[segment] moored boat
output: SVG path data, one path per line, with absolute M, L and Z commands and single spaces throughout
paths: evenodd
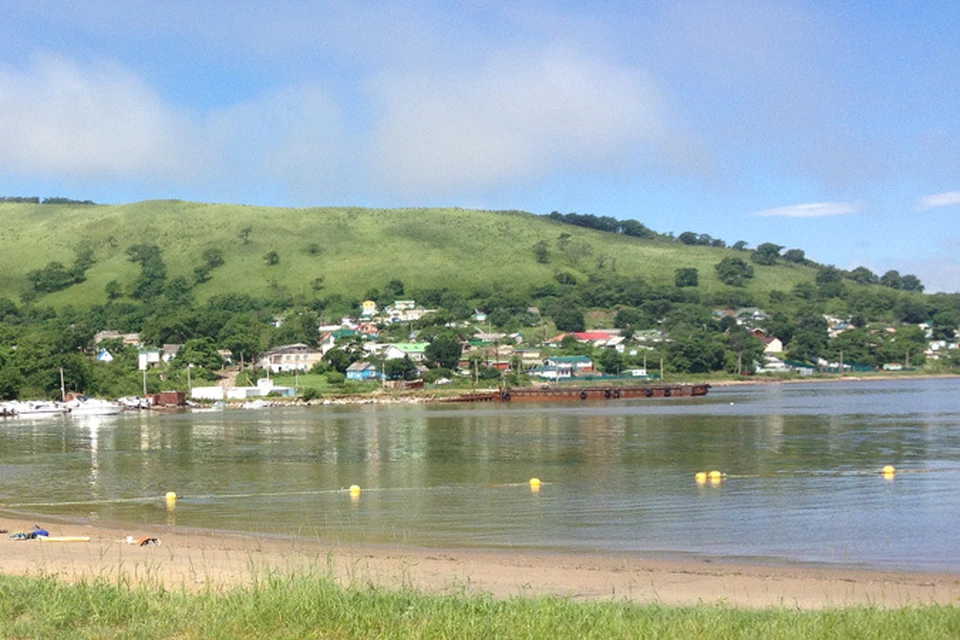
M 107 415 L 115 415 L 121 413 L 124 408 L 121 404 L 100 399 L 81 396 L 77 396 L 64 404 L 72 416 Z
M 68 410 L 63 404 L 44 400 L 36 400 L 34 401 L 11 401 L 5 405 L 6 410 L 11 412 L 18 417 L 43 417 L 67 414 Z

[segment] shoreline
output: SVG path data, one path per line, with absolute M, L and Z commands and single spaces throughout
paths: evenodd
M 859 606 L 891 608 L 960 602 L 960 574 L 843 568 L 780 562 L 751 563 L 720 558 L 674 559 L 649 554 L 446 548 L 335 544 L 313 538 L 279 538 L 260 535 L 94 523 L 65 522 L 48 519 L 35 522 L 48 529 L 51 536 L 90 537 L 89 541 L 12 540 L 9 534 L 32 529 L 34 522 L 0 516 L 0 527 L 8 530 L 0 543 L 5 546 L 2 574 L 53 577 L 67 582 L 105 580 L 109 582 L 195 591 L 205 589 L 220 591 L 249 584 L 256 578 L 275 574 L 332 576 L 341 586 L 376 586 L 391 589 L 410 588 L 427 593 L 465 595 L 484 593 L 499 598 L 553 595 L 579 601 L 608 600 L 676 606 L 704 604 L 754 609 L 770 607 L 813 609 Z M 143 547 L 125 543 L 126 538 L 156 537 L 162 544 Z
M 328 396 L 306 401 L 295 399 L 268 399 L 265 408 L 295 406 L 309 407 L 324 406 L 373 404 L 457 404 L 449 398 L 471 393 L 493 393 L 499 391 L 499 387 L 486 387 L 477 389 L 380 390 L 372 392 Z M 938 379 L 960 379 L 960 374 L 947 373 L 918 374 L 914 373 L 878 372 L 866 375 L 835 375 L 782 378 L 761 378 L 682 381 L 651 381 L 655 385 L 685 385 L 706 384 L 711 387 L 760 386 L 783 384 L 799 384 Z M 553 389 L 565 387 L 596 386 L 601 383 L 594 380 L 580 386 L 574 382 L 549 385 Z M 243 401 L 231 401 L 226 404 L 227 409 L 241 408 Z M 209 410 L 206 405 L 198 405 L 193 409 Z

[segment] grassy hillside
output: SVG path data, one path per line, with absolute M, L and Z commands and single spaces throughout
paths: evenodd
M 126 248 L 142 242 L 161 246 L 169 277 L 184 276 L 190 279 L 206 248 L 221 249 L 226 263 L 211 272 L 211 279 L 194 289 L 198 302 L 224 292 L 243 292 L 259 297 L 279 285 L 294 294 L 313 295 L 310 283 L 322 276 L 324 287 L 319 295 L 342 294 L 358 298 L 371 287 L 382 288 L 390 279 L 399 279 L 410 289 L 444 287 L 468 293 L 481 286 L 521 292 L 552 281 L 556 273 L 566 270 L 581 280 L 598 272 L 643 277 L 653 283 L 672 283 L 675 269 L 692 266 L 699 270 L 701 292 L 707 293 L 724 287 L 715 277 L 713 266 L 727 255 L 748 256 L 728 249 L 688 246 L 665 239 L 643 240 L 572 226 L 527 213 L 445 209 L 377 209 L 335 208 L 289 209 L 167 201 L 152 201 L 114 206 L 0 204 L 0 242 L 0 295 L 16 300 L 28 286 L 26 274 L 56 260 L 69 267 L 79 246 L 92 247 L 95 264 L 86 271 L 86 282 L 40 297 L 40 303 L 54 306 L 98 304 L 106 301 L 105 284 L 117 279 L 128 292 L 140 268 L 127 260 Z M 756 276 L 745 289 L 760 294 L 775 289 L 788 290 L 799 281 L 813 281 L 814 269 L 794 265 L 755 267 Z M 548 247 L 548 262 L 539 264 L 532 248 L 540 240 Z M 279 264 L 268 266 L 263 256 L 274 250 L 280 257 Z M 242 229 L 250 229 L 246 243 L 241 237 Z

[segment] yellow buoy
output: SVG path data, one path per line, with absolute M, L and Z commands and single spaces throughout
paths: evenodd
M 892 465 L 885 465 L 881 470 L 882 476 L 893 476 L 895 473 L 895 467 Z
M 721 480 L 723 476 L 723 475 L 719 470 L 714 470 L 709 472 L 709 478 L 712 480 Z
M 176 493 L 172 491 L 165 493 L 165 499 L 169 501 L 173 500 L 175 501 L 178 497 Z
M 707 473 L 702 471 L 695 474 L 695 480 L 697 484 L 705 484 L 707 480 Z
M 165 499 L 166 507 L 168 511 L 172 511 L 175 509 L 176 503 L 178 497 L 175 492 L 170 491 L 165 494 Z
M 360 486 L 359 486 L 355 484 L 350 486 L 348 491 L 351 496 L 359 496 L 361 490 Z
M 539 489 L 542 483 L 540 479 L 535 477 L 529 480 L 529 486 L 533 489 Z

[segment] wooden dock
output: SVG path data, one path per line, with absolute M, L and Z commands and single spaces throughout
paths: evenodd
M 703 396 L 709 392 L 710 384 L 685 385 L 681 384 L 672 385 L 662 384 L 661 385 L 603 386 L 563 386 L 510 388 L 494 391 L 469 393 L 440 400 L 444 402 L 531 402 L 605 401 L 640 398 L 673 398 Z

